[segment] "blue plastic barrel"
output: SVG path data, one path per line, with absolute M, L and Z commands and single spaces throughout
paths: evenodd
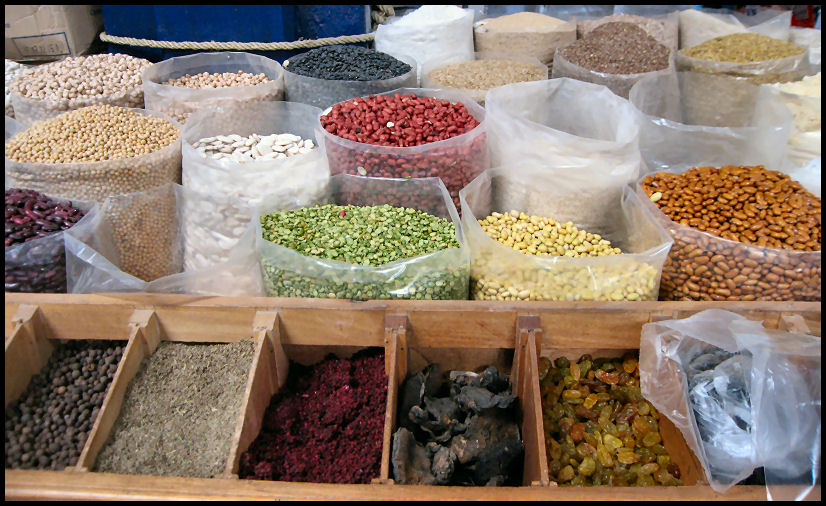
M 290 42 L 300 38 L 309 39 L 365 34 L 369 29 L 366 5 L 102 5 L 104 28 L 108 35 L 169 41 L 274 42 Z M 199 52 L 191 50 L 171 50 L 109 44 L 110 52 L 128 54 L 155 62 L 169 58 Z M 290 51 L 250 51 L 280 61 L 309 49 Z

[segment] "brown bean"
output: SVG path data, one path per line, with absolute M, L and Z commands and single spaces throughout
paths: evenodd
M 682 174 L 660 173 L 647 176 L 640 187 L 649 195 L 659 192 L 663 195 L 655 204 L 664 215 L 657 216 L 673 235 L 674 243 L 664 266 L 660 289 L 660 300 L 820 300 L 820 200 L 784 174 L 759 167 L 696 167 Z M 737 246 L 712 239 L 708 234 L 740 242 Z M 679 227 L 676 223 L 684 224 L 693 228 Z

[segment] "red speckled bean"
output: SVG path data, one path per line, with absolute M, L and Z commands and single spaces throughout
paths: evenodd
M 405 149 L 453 139 L 472 131 L 481 124 L 463 104 L 433 97 L 397 93 L 393 95 L 373 95 L 361 97 L 337 104 L 325 115 L 321 116 L 321 126 L 330 135 L 358 143 L 354 144 L 330 138 L 324 142 L 332 174 L 345 173 L 372 177 L 403 178 L 441 177 L 458 210 L 459 206 L 458 191 L 488 167 L 486 135 L 482 133 L 468 140 L 435 145 L 430 149 L 417 150 Z M 434 206 L 433 202 L 420 202 L 401 195 L 387 195 L 389 204 L 412 207 L 425 210 Z M 364 145 L 381 146 L 377 150 Z
M 85 215 L 85 211 L 73 208 L 71 202 L 63 203 L 54 200 L 41 193 L 32 190 L 8 189 L 5 194 L 6 211 L 5 216 L 5 246 L 6 250 L 4 267 L 5 291 L 22 292 L 51 292 L 66 293 L 66 278 L 65 255 L 62 240 L 46 240 L 24 248 L 15 246 L 55 234 L 74 225 Z

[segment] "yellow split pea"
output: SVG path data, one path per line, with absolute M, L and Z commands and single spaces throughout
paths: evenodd
M 633 265 L 612 266 L 566 267 L 547 272 L 538 272 L 519 270 L 506 277 L 510 281 L 496 280 L 485 274 L 472 276 L 471 290 L 475 299 L 492 300 L 642 300 L 655 298 L 653 291 L 657 270 L 645 263 L 634 262 Z M 560 223 L 548 217 L 532 216 L 514 210 L 504 214 L 496 212 L 478 222 L 489 237 L 524 254 L 538 256 L 592 257 L 622 254 L 621 250 L 599 235 L 580 230 L 570 222 Z M 483 262 L 475 262 L 473 270 L 481 274 L 486 271 Z M 603 286 L 594 286 L 594 279 L 598 279 Z

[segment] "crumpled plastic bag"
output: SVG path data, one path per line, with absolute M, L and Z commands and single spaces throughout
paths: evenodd
M 629 101 L 640 117 L 640 147 L 643 158 L 650 171 L 689 165 L 764 165 L 770 168 L 781 165 L 792 128 L 793 117 L 782 99 L 766 87 L 760 87 L 720 76 L 691 72 L 678 72 L 672 74 L 645 78 L 636 83 L 629 94 Z
M 85 217 L 84 221 L 64 232 L 66 254 L 68 293 L 130 292 L 171 293 L 235 296 L 263 296 L 263 285 L 254 248 L 253 230 L 248 230 L 236 240 L 235 248 L 224 262 L 215 263 L 203 268 L 184 272 L 185 248 L 192 246 L 185 244 L 182 214 L 191 208 L 190 200 L 231 198 L 218 195 L 203 195 L 176 184 L 169 183 L 147 191 L 110 197 Z M 145 271 L 151 268 L 153 275 L 146 281 L 132 273 Z
M 819 337 L 764 328 L 762 323 L 725 310 L 709 309 L 683 319 L 660 321 L 643 325 L 640 348 L 640 375 L 642 395 L 677 427 L 700 462 L 712 488 L 720 494 L 749 476 L 758 467 L 764 467 L 768 499 L 803 499 L 811 492 L 820 470 L 821 343 Z

